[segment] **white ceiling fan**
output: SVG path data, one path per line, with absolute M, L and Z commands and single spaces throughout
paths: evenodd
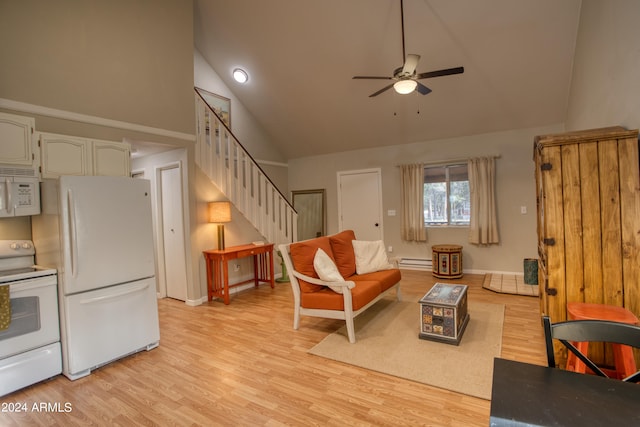
M 464 66 L 426 72 L 417 74 L 416 71 L 420 56 L 416 54 L 412 54 L 406 55 L 405 50 L 403 0 L 400 1 L 401 17 L 402 45 L 402 49 L 404 64 L 400 67 L 395 69 L 392 76 L 354 76 L 353 79 L 373 79 L 394 80 L 394 82 L 371 94 L 370 97 L 374 97 L 384 92 L 393 87 L 399 94 L 407 94 L 415 91 L 423 95 L 429 94 L 432 90 L 417 80 L 423 79 L 464 73 Z

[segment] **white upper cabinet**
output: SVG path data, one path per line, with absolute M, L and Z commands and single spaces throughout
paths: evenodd
M 93 175 L 130 176 L 130 145 L 126 143 L 107 141 L 91 140 L 83 138 L 41 132 L 40 137 L 42 178 L 56 178 L 63 175 Z
M 93 175 L 110 176 L 130 176 L 130 159 L 131 149 L 129 144 L 107 141 L 92 140 L 92 163 Z
M 47 133 L 41 133 L 40 136 L 42 178 L 56 178 L 63 175 L 90 175 L 91 164 L 89 158 L 90 154 L 88 140 L 83 138 Z
M 33 167 L 34 163 L 34 157 L 32 147 L 32 133 L 35 126 L 35 120 L 29 117 L 0 113 L 0 164 L 9 165 Z

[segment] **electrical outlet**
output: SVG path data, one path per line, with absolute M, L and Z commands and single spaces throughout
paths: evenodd
M 388 246 L 388 252 L 393 252 L 393 248 L 390 244 L 390 246 Z
M 240 264 L 234 264 L 234 268 L 233 266 L 234 272 L 236 272 L 240 271 Z

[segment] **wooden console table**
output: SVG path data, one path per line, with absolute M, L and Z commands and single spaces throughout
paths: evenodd
M 268 243 L 263 245 L 256 245 L 252 244 L 230 247 L 228 247 L 223 250 L 208 250 L 203 252 L 205 258 L 207 279 L 208 297 L 208 301 L 212 301 L 213 297 L 218 297 L 223 299 L 225 304 L 229 304 L 229 288 L 252 282 L 254 282 L 256 287 L 259 286 L 260 282 L 270 283 L 272 289 L 274 286 L 274 274 L 273 243 Z M 228 260 L 253 256 L 254 272 L 254 278 L 246 281 L 230 285 L 228 273 Z

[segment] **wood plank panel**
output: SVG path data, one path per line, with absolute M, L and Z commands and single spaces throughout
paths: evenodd
M 622 239 L 623 281 L 625 285 L 624 294 L 624 306 L 640 318 L 640 177 L 637 161 L 620 161 L 620 191 Z M 638 159 L 639 155 L 638 148 L 638 142 L 634 137 L 618 141 L 619 159 Z
M 549 165 L 549 169 L 542 172 L 545 190 L 544 199 L 544 237 L 549 243 L 545 244 L 547 256 L 547 280 L 546 289 L 548 306 L 546 311 L 553 322 L 566 321 L 566 289 L 565 268 L 566 262 L 565 258 L 564 229 L 564 211 L 562 191 L 562 164 L 561 147 L 554 146 L 544 150 L 542 154 L 542 162 Z
M 583 241 L 583 259 L 584 271 L 583 275 L 584 301 L 592 303 L 603 303 L 602 288 L 602 245 L 599 171 L 598 166 L 597 141 L 580 144 L 581 191 L 583 227 L 582 231 Z
M 637 159 L 640 157 L 637 138 L 626 138 L 618 141 L 619 159 L 628 159 L 628 161 L 620 161 L 620 189 L 622 240 L 622 252 L 624 295 L 624 306 L 633 313 L 640 318 L 640 173 Z M 637 366 L 640 366 L 640 352 L 637 348 L 634 352 Z
M 583 263 L 582 218 L 581 177 L 579 153 L 579 147 L 576 143 L 561 147 L 562 163 L 563 211 L 565 251 L 565 271 L 566 283 L 573 283 L 572 287 L 567 285 L 566 294 L 567 301 L 584 301 L 584 280 L 583 275 L 584 267 Z
M 605 140 L 598 143 L 599 174 L 600 180 L 600 195 L 602 230 L 602 257 L 603 287 L 602 292 L 604 304 L 619 306 L 623 306 L 622 259 L 622 243 L 620 199 L 620 183 L 617 142 L 616 140 Z
M 547 284 L 547 255 L 546 246 L 544 243 L 544 233 L 545 225 L 544 218 L 545 206 L 544 183 L 542 177 L 542 147 L 534 144 L 534 162 L 536 185 L 536 208 L 537 206 L 536 218 L 537 233 L 538 265 L 539 301 L 540 311 L 543 316 L 547 314 L 548 303 L 547 299 L 548 295 L 545 291 L 545 284 Z
M 4 397 L 5 402 L 24 402 L 29 406 L 41 402 L 72 404 L 71 412 L 31 412 L 0 413 L 0 426 L 166 425 L 189 426 L 375 425 L 488 426 L 490 401 L 484 400 L 375 372 L 308 354 L 309 349 L 344 323 L 337 320 L 303 317 L 299 331 L 292 329 L 292 292 L 289 283 L 278 283 L 274 289 L 267 287 L 253 288 L 234 295 L 231 305 L 213 301 L 194 308 L 172 299 L 159 300 L 161 340 L 159 348 L 130 356 L 97 369 L 89 376 L 73 382 L 59 376 Z M 546 363 L 544 342 L 537 297 L 498 294 L 482 288 L 483 275 L 466 275 L 461 279 L 446 282 L 469 284 L 468 296 L 471 301 L 506 304 L 501 357 L 542 365 Z M 435 282 L 429 272 L 403 271 L 402 289 L 403 299 L 418 301 Z

